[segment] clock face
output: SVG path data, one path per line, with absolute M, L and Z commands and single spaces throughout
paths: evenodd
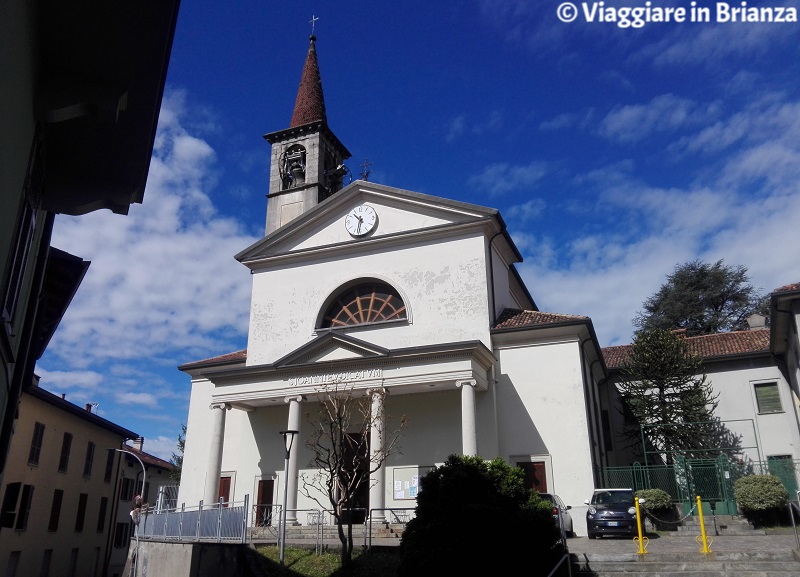
M 361 205 L 351 210 L 345 218 L 345 228 L 353 237 L 361 237 L 371 232 L 377 226 L 377 213 L 373 207 L 366 205 Z

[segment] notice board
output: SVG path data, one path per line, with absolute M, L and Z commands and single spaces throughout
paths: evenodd
M 415 500 L 419 489 L 419 479 L 429 471 L 436 467 L 432 465 L 430 466 L 421 466 L 399 467 L 394 468 L 393 473 L 393 495 L 395 500 Z

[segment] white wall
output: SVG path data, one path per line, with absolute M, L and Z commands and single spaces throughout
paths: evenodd
M 756 366 L 754 362 L 745 368 L 742 363 L 728 365 L 727 370 L 712 371 L 706 373 L 715 393 L 719 393 L 718 405 L 714 415 L 725 422 L 728 429 L 742 436 L 741 443 L 743 447 L 752 447 L 744 450 L 751 460 L 758 460 L 758 454 L 755 445 L 760 446 L 760 458 L 765 460 L 767 456 L 791 454 L 793 459 L 800 459 L 800 434 L 794 409 L 794 402 L 789 386 L 777 366 Z M 755 383 L 777 382 L 779 388 L 783 413 L 758 414 L 754 388 Z
M 351 257 L 331 255 L 310 265 L 254 273 L 253 278 L 252 304 L 248 343 L 248 366 L 273 362 L 313 339 L 316 319 L 327 298 L 346 282 L 363 277 L 377 278 L 386 281 L 400 292 L 412 316 L 408 325 L 369 329 L 368 341 L 388 349 L 469 340 L 481 340 L 489 347 L 488 297 L 482 235 L 474 235 L 426 246 L 421 244 L 403 248 L 370 251 Z
M 583 503 L 594 489 L 583 380 L 578 341 L 570 339 L 497 347 L 495 352 L 499 359 L 497 402 L 498 406 L 501 454 L 506 458 L 525 455 L 549 457 L 548 490 L 561 496 L 565 503 L 572 506 L 576 533 L 585 535 L 585 507 Z

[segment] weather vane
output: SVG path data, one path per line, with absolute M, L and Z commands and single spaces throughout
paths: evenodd
M 312 35 L 314 35 L 315 23 L 315 22 L 319 20 L 319 18 L 312 15 L 312 20 L 311 18 L 310 22 L 312 25 Z
M 361 165 L 360 164 L 361 170 L 360 175 L 362 180 L 367 181 L 371 171 L 369 168 L 373 163 L 369 161 L 366 157 Z

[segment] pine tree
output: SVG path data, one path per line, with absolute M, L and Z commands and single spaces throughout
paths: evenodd
M 697 260 L 677 266 L 658 291 L 643 303 L 643 311 L 638 312 L 632 323 L 642 330 L 658 328 L 668 330 L 681 328 L 686 330 L 687 336 L 748 329 L 747 319 L 751 314 L 768 312 L 768 299 L 762 296 L 750 283 L 746 267 L 724 265 L 722 260 L 709 264 Z
M 662 328 L 639 332 L 630 348 L 630 353 L 623 365 L 619 385 L 626 421 L 624 433 L 632 446 L 640 445 L 643 439 L 648 454 L 654 453 L 664 455 L 668 463 L 672 463 L 675 454 L 680 453 L 686 456 L 701 456 L 718 444 L 715 440 L 720 433 L 720 424 L 714 420 L 713 413 L 717 405 L 718 394 L 714 394 L 711 385 L 703 371 L 702 359 L 689 353 L 686 339 Z

